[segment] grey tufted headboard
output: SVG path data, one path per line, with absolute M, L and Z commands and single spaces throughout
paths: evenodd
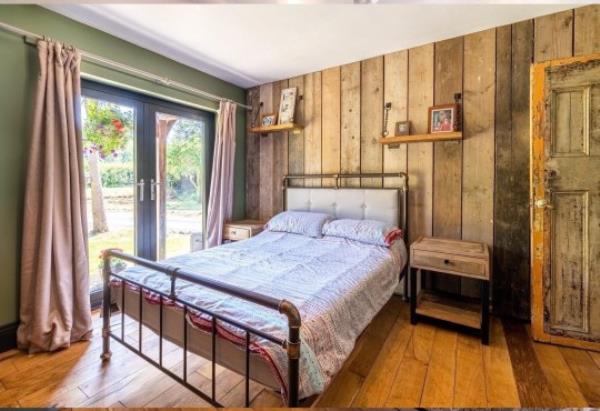
M 296 210 L 325 212 L 339 218 L 372 219 L 383 221 L 401 227 L 406 234 L 407 230 L 407 200 L 408 190 L 407 177 L 405 173 L 383 173 L 379 174 L 332 174 L 310 175 L 292 175 L 284 177 L 284 210 Z M 400 186 L 396 188 L 364 188 L 340 187 L 344 179 L 370 178 L 400 178 Z M 333 180 L 333 187 L 290 187 L 289 182 L 293 180 L 319 180 Z

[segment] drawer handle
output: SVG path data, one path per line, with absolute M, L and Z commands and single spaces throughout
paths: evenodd
M 449 265 L 451 265 L 452 264 L 450 260 L 446 259 L 444 259 L 444 264 Z
M 238 234 L 237 233 L 235 230 L 231 230 L 231 234 L 234 235 Z

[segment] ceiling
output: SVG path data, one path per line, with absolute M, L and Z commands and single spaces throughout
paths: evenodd
M 265 4 L 56 4 L 44 6 L 52 10 L 222 79 L 243 87 L 248 87 L 323 69 L 498 26 L 571 8 L 573 4 L 423 4 L 385 4 L 393 1 L 380 0 L 377 4 L 365 5 L 339 4 L 352 1 L 339 0 L 334 4 L 287 5 Z

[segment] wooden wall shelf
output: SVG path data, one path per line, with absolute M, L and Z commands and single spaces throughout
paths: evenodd
M 291 123 L 289 124 L 280 124 L 271 126 L 261 127 L 263 126 L 257 127 L 253 127 L 249 129 L 250 132 L 255 133 L 263 134 L 263 135 L 276 132 L 283 132 L 290 131 L 294 133 L 300 132 L 304 127 L 296 123 Z
M 401 136 L 396 136 L 384 137 L 380 138 L 379 143 L 382 144 L 398 144 L 402 143 L 425 142 L 445 141 L 458 140 L 462 140 L 462 131 L 456 132 L 449 132 L 430 134 L 405 135 Z

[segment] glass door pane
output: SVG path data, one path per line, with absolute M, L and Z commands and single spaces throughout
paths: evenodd
M 156 126 L 156 146 L 157 160 L 156 181 L 151 181 L 151 196 L 157 195 L 157 256 L 159 260 L 203 249 L 204 239 L 204 214 L 206 161 L 205 154 L 206 121 L 182 116 L 176 113 L 156 112 L 155 116 Z
M 89 238 L 88 251 L 90 275 L 90 286 L 92 291 L 101 287 L 102 275 L 101 276 L 102 262 L 100 255 L 102 250 L 108 248 L 119 248 L 127 253 L 136 254 L 136 168 L 135 164 L 136 142 L 136 119 L 137 115 L 135 107 L 99 98 L 87 95 L 82 98 L 82 131 L 86 188 L 88 234 Z

